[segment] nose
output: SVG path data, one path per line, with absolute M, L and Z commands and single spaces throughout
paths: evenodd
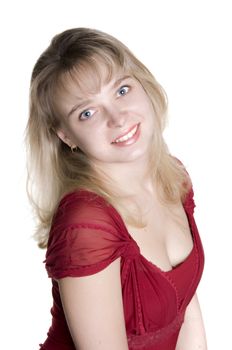
M 107 121 L 107 126 L 110 128 L 120 127 L 124 126 L 126 117 L 126 115 L 125 111 L 117 106 L 111 106 L 113 105 L 107 107 L 106 106 L 104 111 Z

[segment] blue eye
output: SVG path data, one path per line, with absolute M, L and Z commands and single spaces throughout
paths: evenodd
M 91 118 L 94 112 L 93 110 L 86 110 L 82 112 L 79 117 L 80 120 L 85 120 Z
M 129 86 L 124 86 L 120 87 L 120 89 L 118 90 L 118 94 L 121 96 L 123 96 L 127 94 L 129 90 Z

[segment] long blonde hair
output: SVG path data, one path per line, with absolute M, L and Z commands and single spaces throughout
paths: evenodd
M 106 66 L 110 78 L 115 69 L 121 69 L 139 81 L 151 100 L 155 113 L 156 130 L 153 143 L 151 162 L 151 170 L 154 177 L 162 189 L 167 201 L 173 202 L 183 197 L 186 192 L 186 186 L 183 186 L 186 174 L 181 164 L 170 155 L 162 135 L 165 126 L 167 107 L 167 98 L 163 89 L 150 72 L 130 51 L 126 46 L 113 37 L 100 31 L 86 28 L 77 28 L 65 31 L 55 36 L 48 47 L 39 58 L 34 67 L 31 78 L 30 97 L 30 107 L 29 118 L 26 130 L 26 137 L 28 156 L 28 180 L 27 184 L 28 194 L 35 211 L 38 221 L 37 230 L 35 236 L 41 249 L 47 246 L 48 234 L 54 212 L 62 196 L 69 191 L 80 189 L 88 189 L 104 197 L 113 205 L 118 206 L 118 197 L 96 174 L 91 167 L 88 159 L 82 151 L 71 152 L 69 147 L 58 138 L 56 131 L 60 125 L 61 115 L 56 102 L 58 94 L 65 85 L 65 80 L 73 75 L 78 83 L 78 73 L 83 72 L 83 68 L 91 69 L 98 73 L 99 61 Z M 136 220 L 132 218 L 136 224 Z

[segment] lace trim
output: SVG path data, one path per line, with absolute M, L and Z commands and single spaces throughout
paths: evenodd
M 179 314 L 178 314 L 174 321 L 169 324 L 169 325 L 165 327 L 152 332 L 148 332 L 144 334 L 140 335 L 130 335 L 127 337 L 128 343 L 128 345 L 134 349 L 142 349 L 148 346 L 151 346 L 161 342 L 175 333 L 179 330 L 184 320 L 184 312 L 183 312 Z

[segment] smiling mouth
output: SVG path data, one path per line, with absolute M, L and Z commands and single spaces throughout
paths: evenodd
M 124 142 L 132 138 L 136 133 L 138 129 L 139 125 L 138 123 L 137 125 L 136 125 L 126 134 L 116 139 L 111 143 L 115 144 L 113 143 L 119 143 Z

